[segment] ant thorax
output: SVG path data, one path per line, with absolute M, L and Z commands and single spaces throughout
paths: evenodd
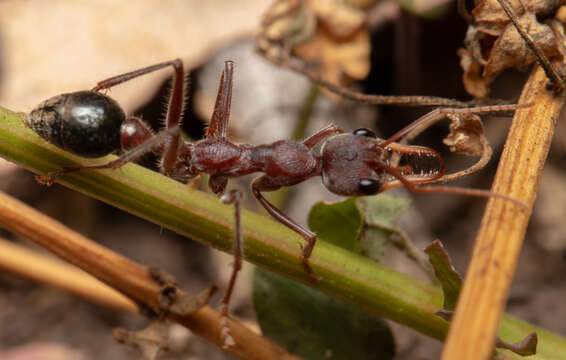
M 188 155 L 187 164 L 191 172 L 206 173 L 213 175 L 221 175 L 227 177 L 235 177 L 257 172 L 263 172 L 267 177 L 276 178 L 278 186 L 290 186 L 302 181 L 314 175 L 318 169 L 318 161 L 313 151 L 299 142 L 284 140 L 264 145 L 234 144 L 225 139 L 214 138 L 201 140 L 193 144 Z

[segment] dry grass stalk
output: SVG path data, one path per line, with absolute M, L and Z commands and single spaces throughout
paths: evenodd
M 511 202 L 498 199 L 490 199 L 487 205 L 478 235 L 464 285 L 458 303 L 453 321 L 449 331 L 442 359 L 481 360 L 488 359 L 492 356 L 495 339 L 519 255 L 530 214 L 519 206 Z M 492 189 L 493 192 L 506 195 L 517 199 L 532 207 L 557 120 L 566 96 L 566 92 L 556 95 L 546 90 L 547 79 L 543 70 L 536 67 L 524 88 L 519 103 L 535 102 L 534 106 L 516 112 L 499 165 Z
M 6 194 L 0 193 L 0 226 L 45 248 L 56 255 L 88 272 L 132 299 L 137 303 L 156 310 L 159 306 L 160 285 L 150 275 L 146 268 L 90 240 Z M 261 360 L 272 359 L 300 360 L 300 357 L 287 353 L 284 349 L 254 332 L 236 320 L 230 320 L 229 324 L 232 336 L 236 342 L 235 346 L 227 347 L 227 351 L 240 358 Z M 196 312 L 186 315 L 168 313 L 168 319 L 175 321 L 187 327 L 197 335 L 221 347 L 225 344 L 220 335 L 222 326 L 220 314 L 209 306 L 205 306 Z

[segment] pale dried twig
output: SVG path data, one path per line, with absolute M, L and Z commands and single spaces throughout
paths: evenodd
M 488 202 L 477 238 L 467 275 L 458 303 L 453 321 L 449 331 L 442 359 L 485 360 L 491 357 L 500 321 L 530 215 L 530 211 L 526 211 L 512 202 L 492 198 Z M 557 95 L 546 89 L 547 78 L 541 67 L 536 67 L 524 88 L 519 103 L 535 102 L 535 106 L 517 111 L 515 115 L 492 188 L 492 192 L 513 197 L 532 207 L 556 123 L 566 95 L 564 93 Z

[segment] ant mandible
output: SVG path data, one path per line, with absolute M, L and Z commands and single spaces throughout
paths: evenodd
M 83 157 L 98 157 L 120 150 L 126 151 L 118 159 L 102 165 L 65 168 L 38 179 L 48 185 L 58 177 L 71 172 L 93 169 L 116 169 L 150 151 L 162 156 L 161 171 L 167 176 L 186 182 L 203 173 L 209 174 L 209 188 L 226 203 L 233 203 L 235 207 L 235 235 L 233 271 L 223 301 L 222 315 L 227 318 L 230 299 L 237 275 L 242 263 L 242 236 L 240 224 L 240 205 L 241 193 L 237 190 L 225 192 L 228 179 L 256 172 L 264 173 L 252 182 L 251 189 L 254 196 L 271 216 L 303 237 L 307 241 L 302 247 L 301 260 L 302 266 L 313 282 L 318 281 L 308 261 L 316 242 L 316 234 L 295 222 L 263 197 L 262 192 L 273 191 L 285 186 L 292 186 L 315 176 L 321 176 L 323 184 L 333 193 L 349 197 L 372 195 L 401 185 L 414 192 L 442 192 L 484 197 L 498 197 L 522 204 L 512 198 L 482 190 L 441 186 L 421 187 L 416 185 L 437 180 L 445 174 L 445 167 L 439 154 L 430 148 L 398 144 L 396 141 L 414 129 L 447 114 L 478 113 L 514 110 L 525 106 L 517 105 L 503 105 L 466 108 L 441 108 L 424 115 L 386 140 L 379 139 L 371 130 L 363 128 L 349 133 L 333 125 L 324 128 L 302 141 L 281 140 L 265 145 L 234 144 L 225 138 L 230 114 L 234 62 L 227 60 L 221 77 L 215 107 L 204 139 L 193 143 L 182 141 L 179 127 L 185 98 L 184 72 L 181 60 L 175 59 L 109 78 L 98 83 L 92 90 L 63 94 L 48 99 L 32 110 L 24 120 L 25 124 L 45 139 L 63 149 Z M 137 77 L 170 66 L 175 70 L 166 119 L 166 129 L 155 135 L 140 118 L 126 115 L 117 102 L 100 92 Z M 436 172 L 414 173 L 409 166 L 395 167 L 388 164 L 392 152 L 435 158 L 440 165 Z M 224 339 L 231 339 L 226 326 L 223 331 Z

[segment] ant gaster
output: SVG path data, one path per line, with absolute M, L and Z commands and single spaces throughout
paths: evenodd
M 307 242 L 302 246 L 301 263 L 312 281 L 318 281 L 308 262 L 316 241 L 316 234 L 295 222 L 263 197 L 262 191 L 273 191 L 285 186 L 292 186 L 314 176 L 321 176 L 323 184 L 333 193 L 346 196 L 362 196 L 376 194 L 392 187 L 403 186 L 414 192 L 447 192 L 474 196 L 503 198 L 515 202 L 519 201 L 483 190 L 439 186 L 435 187 L 421 187 L 417 186 L 443 177 L 445 170 L 440 154 L 426 147 L 403 145 L 394 142 L 413 129 L 445 114 L 503 111 L 518 109 L 520 105 L 502 105 L 459 109 L 453 108 L 437 109 L 423 116 L 386 140 L 379 139 L 370 129 L 361 129 L 348 133 L 333 125 L 324 128 L 302 141 L 282 140 L 263 145 L 235 144 L 226 139 L 227 128 L 230 112 L 234 63 L 227 60 L 221 78 L 215 106 L 205 139 L 192 143 L 181 140 L 179 126 L 185 99 L 184 72 L 181 60 L 176 59 L 106 79 L 98 83 L 92 90 L 59 95 L 45 101 L 29 113 L 24 123 L 48 141 L 74 154 L 85 157 L 98 157 L 121 149 L 126 151 L 119 158 L 106 164 L 63 169 L 40 178 L 45 183 L 52 183 L 54 179 L 67 173 L 91 169 L 115 169 L 137 158 L 144 153 L 152 151 L 161 155 L 161 170 L 166 175 L 186 182 L 202 173 L 209 173 L 209 187 L 226 203 L 235 203 L 235 223 L 234 267 L 223 301 L 222 313 L 226 322 L 231 294 L 242 262 L 242 237 L 240 225 L 240 192 L 236 190 L 225 192 L 228 179 L 256 172 L 264 173 L 252 182 L 251 189 L 254 196 L 273 217 L 302 236 Z M 126 115 L 115 101 L 99 92 L 140 76 L 169 66 L 175 70 L 166 119 L 166 129 L 154 135 L 141 119 Z M 440 165 L 437 171 L 414 173 L 411 168 L 389 166 L 391 152 L 435 158 Z M 227 345 L 233 342 L 225 325 L 223 335 Z

